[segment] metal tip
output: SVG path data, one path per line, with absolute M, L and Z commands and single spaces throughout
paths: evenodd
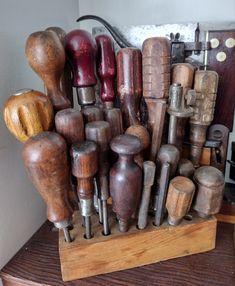
M 67 227 L 63 228 L 63 229 L 65 240 L 68 244 L 69 243 L 73 241 L 72 240 L 70 233 L 68 229 L 68 227 Z

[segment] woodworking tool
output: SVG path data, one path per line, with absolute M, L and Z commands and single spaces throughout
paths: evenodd
M 91 105 L 95 103 L 95 95 L 94 86 L 96 85 L 97 81 L 95 73 L 96 68 L 96 64 L 97 46 L 95 41 L 91 34 L 84 30 L 78 29 L 70 32 L 66 35 L 65 40 L 65 48 L 66 54 L 70 62 L 72 70 L 73 76 L 73 85 L 76 89 L 78 98 L 78 102 L 82 107 L 86 105 Z
M 66 57 L 64 69 L 60 80 L 61 84 L 61 88 L 63 92 L 68 98 L 73 106 L 74 106 L 73 94 L 72 77 L 72 73 L 70 65 L 67 58 Z M 51 31 L 55 33 L 59 38 L 64 48 L 65 44 L 65 39 L 66 33 L 63 29 L 59 27 L 53 26 L 54 27 L 49 27 L 45 30 L 47 31 Z
M 224 185 L 224 176 L 222 172 L 216 168 L 211 166 L 204 166 L 197 169 L 194 174 L 194 181 L 197 186 L 197 191 L 193 206 L 193 209 L 197 211 L 198 215 L 203 218 L 209 217 L 210 215 L 218 213 L 220 209 L 223 197 Z
M 107 203 L 107 199 L 109 198 L 109 187 L 108 180 L 109 168 L 108 157 L 109 145 L 111 138 L 111 132 L 109 123 L 105 121 L 94 121 L 86 124 L 85 131 L 86 135 L 86 139 L 94 141 L 98 146 L 99 151 L 98 158 L 99 169 L 98 174 L 98 197 L 101 202 L 102 209 L 102 213 L 103 231 L 104 235 L 109 235 L 110 233 L 109 225 L 108 220 Z
M 155 176 L 155 172 L 156 166 L 154 162 L 150 161 L 145 161 L 143 164 L 144 179 L 143 182 L 143 188 L 141 200 L 138 215 L 138 224 L 137 224 L 139 229 L 144 229 L 147 225 L 147 221 L 149 204 L 150 200 L 151 188 L 154 182 Z
M 54 132 L 50 132 L 46 131 L 30 138 L 24 143 L 22 154 L 25 167 L 33 184 L 44 200 L 47 205 L 47 216 L 49 221 L 53 222 L 56 227 L 63 230 L 66 242 L 72 242 L 68 228 L 71 222 L 71 216 L 72 212 L 68 200 L 68 192 L 70 188 L 69 177 L 69 166 L 67 156 L 67 148 L 65 140 L 58 134 Z
M 210 125 L 213 119 L 216 98 L 218 85 L 218 74 L 214 71 L 208 71 L 207 68 L 208 63 L 207 61 L 208 57 L 208 53 L 206 50 L 204 58 L 204 70 L 199 70 L 195 72 L 194 83 L 194 89 L 196 92 L 196 103 L 194 109 L 194 113 L 190 120 L 190 141 L 191 145 L 190 154 L 190 158 L 193 163 L 195 167 L 199 167 L 201 158 L 202 148 L 206 140 L 206 134 L 208 126 Z M 208 40 L 208 32 L 206 37 Z
M 82 142 L 84 139 L 84 124 L 82 115 L 80 111 L 70 108 L 59 111 L 59 112 L 56 113 L 55 120 L 55 124 L 56 132 L 63 136 L 67 143 L 69 147 L 74 143 L 78 142 Z
M 144 96 L 148 111 L 148 122 L 149 128 L 151 132 L 152 137 L 150 155 L 150 160 L 154 161 L 157 153 L 161 145 L 164 122 L 170 83 L 170 43 L 168 39 L 159 37 L 153 37 L 145 40 L 143 44 L 142 50 L 143 56 L 143 96 Z
M 52 102 L 53 106 L 56 111 L 67 108 L 70 108 L 71 104 L 69 100 L 62 91 L 60 85 L 60 80 L 63 73 L 64 68 L 65 64 L 65 53 L 64 48 L 60 40 L 56 34 L 50 31 L 39 31 L 31 34 L 28 38 L 26 42 L 25 50 L 26 56 L 31 67 L 43 81 L 48 93 L 48 95 Z
M 140 153 L 134 156 L 134 160 L 141 168 L 143 167 L 144 157 L 144 151 L 149 147 L 150 143 L 150 136 L 147 129 L 144 126 L 140 125 L 133 125 L 129 127 L 128 127 L 124 134 L 128 134 L 136 136 L 141 142 L 143 147 Z
M 111 130 L 111 134 L 112 138 L 123 133 L 122 115 L 119 108 L 115 108 L 113 103 L 115 99 L 114 82 L 116 74 L 116 65 L 115 54 L 112 40 L 109 36 L 105 35 L 99 35 L 95 37 L 98 49 L 97 62 L 97 72 L 100 82 L 101 87 L 100 88 L 100 98 L 104 105 L 104 112 L 105 120 L 110 123 Z
M 122 233 L 128 231 L 128 225 L 131 217 L 136 210 L 140 200 L 141 193 L 142 175 L 142 171 L 140 167 L 135 163 L 133 158 L 135 154 L 139 153 L 142 148 L 142 144 L 138 138 L 132 135 L 124 134 L 125 135 L 120 135 L 112 139 L 110 147 L 114 152 L 118 153 L 119 157 L 117 162 L 113 165 L 110 171 L 110 192 L 112 199 L 113 205 L 112 203 L 113 210 L 116 214 L 119 222 L 119 229 Z
M 154 222 L 156 226 L 160 226 L 162 223 L 164 217 L 165 209 L 165 204 L 167 195 L 168 183 L 171 178 L 173 178 L 176 172 L 177 165 L 180 157 L 180 153 L 179 151 L 174 145 L 166 144 L 167 145 L 162 145 L 158 153 L 156 164 L 158 172 L 156 173 L 157 189 L 155 192 L 154 204 L 155 214 L 155 220 Z
M 3 114 L 6 125 L 9 130 L 16 138 L 22 142 L 24 142 L 29 138 L 43 131 L 47 131 L 53 129 L 53 120 L 54 118 L 53 107 L 48 97 L 44 94 L 38 91 L 29 89 L 23 89 L 18 91 L 8 98 L 4 105 L 4 109 Z
M 116 59 L 117 59 L 117 90 L 121 108 L 123 115 L 123 123 L 125 129 L 132 125 L 141 125 L 138 118 L 140 101 L 142 94 L 142 61 L 141 50 L 134 48 L 125 48 L 118 51 Z
M 80 111 L 82 112 L 85 124 L 94 121 L 103 121 L 104 119 L 104 117 L 103 110 L 97 106 L 92 105 L 90 106 L 86 106 Z
M 185 99 L 183 95 L 183 89 L 180 83 L 173 83 L 170 87 L 169 96 L 169 100 L 170 102 L 167 111 L 170 115 L 169 127 L 168 134 L 168 144 L 171 144 L 176 146 L 180 150 L 182 149 L 182 145 L 183 139 L 184 134 L 181 134 L 180 139 L 177 135 L 177 131 L 178 127 L 177 120 L 179 118 L 187 118 L 193 115 L 193 108 L 185 104 Z M 190 104 L 196 96 L 196 95 L 192 89 L 191 91 L 191 96 L 188 97 L 192 100 L 188 103 Z
M 181 176 L 177 176 L 170 181 L 167 197 L 166 203 L 166 207 L 168 212 L 168 223 L 171 225 L 175 226 L 179 224 L 182 220 L 185 215 L 189 212 L 195 191 L 195 186 L 193 182 L 189 179 L 185 177 Z
M 221 124 L 214 124 L 209 127 L 207 134 L 207 141 L 215 141 L 220 142 L 219 147 L 212 147 L 211 150 L 211 160 L 210 164 L 211 166 L 215 167 L 224 173 L 225 169 L 227 153 L 228 144 L 229 130 L 227 127 Z
M 68 148 L 70 148 L 72 144 L 78 142 L 82 142 L 84 139 L 84 124 L 82 115 L 80 111 L 70 108 L 59 111 L 59 112 L 56 113 L 55 120 L 55 124 L 56 132 L 60 134 L 66 141 L 68 146 Z M 69 191 L 69 199 L 72 205 L 74 210 L 78 208 L 78 200 L 77 196 L 76 191 L 77 184 L 76 179 L 72 174 L 71 176 L 71 180 L 72 188 L 70 193 Z
M 190 160 L 183 158 L 181 159 L 180 160 L 178 164 L 177 170 L 177 174 L 180 176 L 182 176 L 192 179 L 193 175 L 194 175 L 195 169 L 192 162 Z
M 85 229 L 85 239 L 92 239 L 91 220 L 91 216 L 93 212 L 93 197 L 94 185 L 93 178 L 96 173 L 98 169 L 98 146 L 94 142 L 86 140 L 86 141 L 79 143 L 74 143 L 71 148 L 70 152 L 72 164 L 72 173 L 77 179 L 77 193 L 79 198 L 80 204 L 80 212 L 84 219 Z

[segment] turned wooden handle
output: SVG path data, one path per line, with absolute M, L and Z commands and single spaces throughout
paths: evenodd
M 65 52 L 62 44 L 60 40 L 57 35 L 53 32 L 49 31 L 40 31 L 31 34 L 28 38 L 26 43 L 25 50 L 26 55 L 29 63 L 32 68 L 38 75 L 43 81 L 48 91 L 48 95 L 50 98 L 55 109 L 55 110 L 59 110 L 70 107 L 71 105 L 70 101 L 67 99 L 61 90 L 60 85 L 60 80 L 63 73 L 65 62 Z
M 188 90 L 193 88 L 192 87 L 194 78 L 194 72 L 195 68 L 191 64 L 187 63 L 177 63 L 179 64 L 174 64 L 172 65 L 171 76 L 171 83 L 180 83 L 183 88 L 183 95 L 185 96 Z
M 138 118 L 139 107 L 142 94 L 142 59 L 141 50 L 134 48 L 125 48 L 119 50 L 117 56 L 117 90 L 121 105 L 121 109 L 123 113 L 124 119 L 124 125 L 126 128 L 132 125 L 140 124 Z
M 115 96 L 114 89 L 114 79 L 116 75 L 116 64 L 114 48 L 112 39 L 107 35 L 99 35 L 95 37 L 97 45 L 98 50 L 97 61 L 97 70 L 100 81 L 101 86 L 100 87 L 100 96 L 103 103 L 108 107 L 112 107 Z
M 97 144 L 89 140 L 79 143 L 74 143 L 72 146 L 70 151 L 72 167 L 72 173 L 78 180 L 77 192 L 80 199 L 93 199 L 93 177 L 96 173 L 98 169 L 98 149 Z
M 191 180 L 185 177 L 179 176 L 176 177 L 170 181 L 167 198 L 166 202 L 166 206 L 168 213 L 168 223 L 172 225 L 176 225 L 180 223 L 183 217 L 186 215 L 190 208 L 195 190 L 195 186 Z
M 104 120 L 104 117 L 103 110 L 97 106 L 86 106 L 80 111 L 82 112 L 85 124 L 86 124 L 93 121 L 100 121 Z
M 48 97 L 42 93 L 38 91 L 25 89 L 19 91 L 14 94 L 5 102 L 3 114 L 6 125 L 9 130 L 16 138 L 22 142 L 24 142 L 30 137 L 38 134 L 38 133 L 52 129 L 54 116 L 53 111 L 53 107 Z
M 146 98 L 154 98 L 159 99 L 168 97 L 169 88 L 170 84 L 170 42 L 167 38 L 159 37 L 154 37 L 145 40 L 143 44 L 142 50 L 143 58 L 143 96 Z
M 104 109 L 104 115 L 105 121 L 109 122 L 111 131 L 111 138 L 113 138 L 117 136 L 122 134 L 123 132 L 123 123 L 121 110 L 118 108 L 107 108 L 109 109 Z
M 47 216 L 50 221 L 54 223 L 59 223 L 68 222 L 71 217 L 71 209 L 68 202 L 68 192 L 70 188 L 69 177 L 69 167 L 67 157 L 67 148 L 65 140 L 58 134 L 53 132 L 43 132 L 27 140 L 24 145 L 22 154 L 24 163 L 27 171 L 35 187 L 47 204 Z
M 58 112 L 57 113 L 55 117 L 55 124 L 56 130 L 59 134 L 63 136 L 66 141 L 68 145 L 70 145 L 76 142 L 80 142 L 84 140 L 84 126 L 83 117 L 80 111 L 70 108 L 66 109 L 65 109 Z
M 97 82 L 95 74 L 96 64 L 97 45 L 94 39 L 90 33 L 84 30 L 78 29 L 70 32 L 66 35 L 65 42 L 65 46 L 66 54 L 71 64 L 73 73 L 73 87 L 81 87 L 94 86 Z
M 142 145 L 140 141 L 136 136 L 126 134 L 115 137 L 111 142 L 111 149 L 115 152 L 119 154 L 119 159 L 113 166 L 110 171 L 110 193 L 112 198 L 113 204 L 113 209 L 119 219 L 119 223 L 120 231 L 125 232 L 128 228 L 128 222 L 134 212 L 135 212 L 140 199 L 142 183 L 142 173 L 141 169 L 133 160 L 133 155 L 137 154 L 142 149 Z

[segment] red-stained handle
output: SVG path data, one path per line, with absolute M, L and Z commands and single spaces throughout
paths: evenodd
M 114 79 L 116 75 L 116 65 L 114 49 L 113 42 L 111 38 L 109 36 L 105 35 L 98 35 L 96 38 L 97 47 L 98 47 L 97 70 L 101 85 L 100 90 L 100 96 L 103 103 L 106 103 L 111 106 L 115 96 L 114 91 Z
M 65 40 L 65 48 L 66 54 L 71 64 L 73 73 L 73 87 L 84 87 L 93 86 L 97 83 L 95 70 L 96 68 L 96 62 L 97 46 L 95 41 L 91 34 L 84 30 L 78 29 L 70 32 L 66 35 Z

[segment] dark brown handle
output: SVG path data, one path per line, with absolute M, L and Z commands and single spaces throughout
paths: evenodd
M 57 113 L 55 117 L 55 124 L 56 130 L 59 134 L 63 136 L 69 146 L 74 143 L 76 142 L 80 142 L 84 140 L 84 127 L 83 118 L 81 112 L 77 110 L 70 108 L 69 109 L 65 109 L 58 112 Z
M 118 51 L 117 57 L 117 87 L 118 95 L 120 99 L 121 107 L 124 117 L 124 125 L 126 128 L 132 125 L 140 124 L 138 118 L 139 107 L 142 94 L 142 59 L 141 50 L 134 48 L 125 48 Z
M 71 217 L 71 209 L 68 202 L 68 192 L 70 188 L 69 179 L 69 169 L 67 157 L 67 149 L 65 140 L 58 134 L 53 132 L 43 132 L 27 140 L 23 147 L 23 160 L 27 171 L 35 187 L 47 204 L 47 216 L 50 221 L 57 224 L 68 222 Z
M 101 86 L 100 89 L 100 96 L 103 103 L 109 107 L 111 106 L 112 107 L 115 96 L 114 91 L 114 79 L 116 75 L 116 66 L 114 48 L 112 39 L 107 35 L 99 35 L 97 36 L 96 37 L 96 41 L 98 49 L 97 64 L 97 68 L 98 74 L 100 81 Z
M 90 141 L 85 141 L 80 143 L 76 143 L 72 145 L 70 152 L 72 163 L 72 173 L 78 180 L 78 185 L 77 190 L 79 198 L 84 200 L 93 198 L 93 177 L 96 173 L 98 168 L 98 147 L 94 142 Z
M 111 141 L 111 149 L 119 154 L 119 159 L 113 166 L 110 171 L 110 191 L 113 202 L 113 209 L 116 214 L 119 221 L 119 225 L 120 231 L 125 232 L 128 230 L 128 222 L 134 212 L 135 212 L 140 199 L 142 183 L 142 172 L 140 168 L 133 160 L 133 156 L 140 151 L 142 147 L 139 139 L 132 135 L 126 134 L 118 136 Z
M 83 107 L 81 112 L 82 112 L 85 124 L 86 124 L 93 121 L 102 121 L 104 119 L 103 110 L 97 106 L 86 106 L 84 107 Z
M 70 107 L 71 105 L 70 101 L 67 99 L 61 90 L 60 85 L 60 80 L 64 69 L 65 61 L 65 54 L 63 46 L 58 37 L 54 32 L 48 31 L 40 31 L 31 34 L 28 38 L 26 43 L 25 52 L 29 63 L 32 68 L 39 76 L 43 80 L 46 87 L 48 91 L 48 95 L 50 98 L 55 109 L 55 110 L 59 110 Z

